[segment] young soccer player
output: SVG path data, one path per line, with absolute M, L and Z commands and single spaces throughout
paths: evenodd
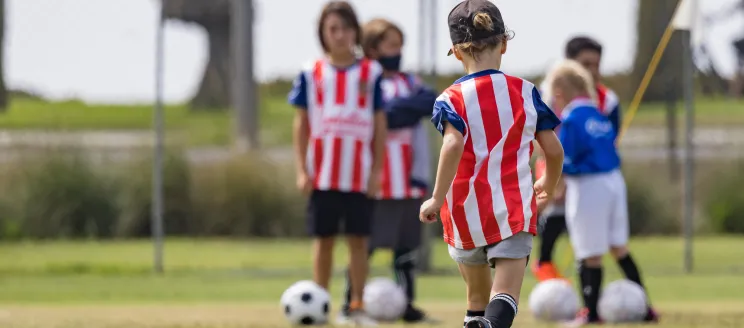
M 537 213 L 550 200 L 561 173 L 563 150 L 553 130 L 560 122 L 544 102 L 534 85 L 520 78 L 507 75 L 499 71 L 511 32 L 506 29 L 500 11 L 492 2 L 485 0 L 467 0 L 457 5 L 450 13 L 448 18 L 452 47 L 450 51 L 463 65 L 468 75 L 459 79 L 436 100 L 432 121 L 444 137 L 432 198 L 421 205 L 420 220 L 430 223 L 436 221 L 436 212 L 440 214 L 450 255 L 457 263 L 467 287 L 467 310 L 464 325 L 471 328 L 510 328 L 517 313 L 520 291 L 536 228 Z M 543 149 L 547 160 L 546 174 L 533 184 L 530 161 L 535 138 Z M 496 269 L 493 278 L 489 266 Z
M 615 131 L 619 131 L 620 123 L 620 116 L 619 99 L 615 93 L 601 83 L 600 66 L 603 48 L 596 40 L 583 36 L 572 38 L 565 46 L 565 57 L 578 62 L 590 72 L 593 78 L 596 95 L 596 101 L 601 113 L 608 117 L 612 124 Z M 564 202 L 562 190 L 566 187 L 559 181 L 559 190 L 554 200 L 541 215 L 540 223 L 542 223 L 539 259 L 532 268 L 535 275 L 540 281 L 562 277 L 559 271 L 553 263 L 552 258 L 556 242 L 566 229 Z M 538 177 L 544 173 L 544 159 L 538 158 L 536 165 L 536 173 Z M 541 86 L 545 100 L 551 105 L 552 94 L 547 86 Z M 561 109 L 553 106 L 556 111 Z
M 400 71 L 402 49 L 404 38 L 402 30 L 390 21 L 382 19 L 373 19 L 363 26 L 362 46 L 366 57 L 378 61 L 383 68 L 382 88 L 389 129 L 386 144 L 386 154 L 382 172 L 381 191 L 375 204 L 372 233 L 370 243 L 370 257 L 375 249 L 388 248 L 393 250 L 393 267 L 397 282 L 405 292 L 408 299 L 408 305 L 402 317 L 403 321 L 409 323 L 431 321 L 422 310 L 414 306 L 415 279 L 414 273 L 417 250 L 421 242 L 421 223 L 417 218 L 422 199 L 426 191 L 430 173 L 430 159 L 428 138 L 425 128 L 420 122 L 423 117 L 429 116 L 437 96 L 433 91 L 423 85 L 417 77 Z M 347 289 L 346 300 L 347 304 L 342 309 L 340 321 L 344 321 L 348 313 L 351 292 Z
M 364 58 L 356 58 L 355 51 L 361 40 L 361 30 L 355 13 L 350 4 L 344 1 L 331 1 L 325 5 L 319 19 L 318 36 L 325 55 L 304 68 L 295 81 L 288 101 L 298 108 L 294 121 L 294 140 L 298 188 L 309 195 L 308 218 L 308 231 L 314 238 L 313 253 L 314 281 L 328 290 L 331 273 L 334 241 L 342 222 L 350 251 L 351 302 L 349 314 L 355 324 L 374 325 L 374 321 L 365 315 L 362 302 L 363 290 L 368 272 L 367 255 L 373 205 L 372 198 L 379 192 L 386 135 L 386 117 L 382 110 L 381 67 L 377 62 Z
M 616 258 L 627 278 L 643 286 L 638 269 L 631 257 L 627 247 L 628 237 L 628 218 L 626 188 L 620 168 L 620 161 L 615 145 L 616 133 L 610 120 L 599 111 L 594 100 L 594 86 L 591 75 L 579 62 L 568 60 L 557 66 L 551 74 L 549 85 L 555 106 L 561 110 L 563 122 L 559 132 L 559 138 L 565 150 L 565 161 L 563 167 L 563 174 L 566 186 L 566 219 L 570 240 L 576 257 L 579 261 L 579 275 L 586 309 L 580 312 L 572 326 L 600 322 L 597 307 L 602 279 L 602 256 L 609 252 Z M 658 321 L 656 314 L 649 305 L 646 321 Z

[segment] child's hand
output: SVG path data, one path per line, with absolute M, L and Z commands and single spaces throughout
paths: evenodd
M 419 218 L 421 222 L 426 223 L 431 223 L 436 222 L 437 218 L 437 214 L 442 207 L 442 203 L 432 198 L 423 203 L 420 208 L 420 213 Z
M 303 173 L 299 173 L 297 177 L 296 185 L 299 191 L 303 193 L 305 195 L 309 195 L 312 190 L 312 182 L 308 175 Z
M 375 198 L 379 194 L 381 187 L 381 176 L 380 172 L 378 172 L 372 171 L 374 172 L 370 172 L 370 174 L 367 186 L 367 191 L 366 193 L 369 198 Z
M 553 197 L 553 192 L 546 190 L 544 185 L 545 181 L 544 176 L 535 182 L 533 186 L 535 192 L 536 198 L 537 203 L 538 213 L 543 211 L 548 204 L 552 201 Z

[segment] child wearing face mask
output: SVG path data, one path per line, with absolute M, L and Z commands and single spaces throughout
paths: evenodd
M 432 322 L 425 312 L 414 306 L 415 279 L 414 274 L 417 252 L 421 242 L 421 223 L 417 218 L 420 205 L 427 191 L 430 168 L 430 155 L 426 129 L 420 122 L 422 118 L 430 116 L 437 95 L 428 88 L 414 75 L 401 72 L 401 53 L 404 40 L 404 36 L 400 28 L 389 21 L 382 19 L 373 19 L 363 26 L 361 43 L 366 57 L 378 61 L 383 69 L 381 85 L 383 102 L 388 124 L 388 133 L 380 184 L 380 192 L 376 195 L 370 244 L 370 256 L 375 249 L 390 249 L 394 252 L 393 264 L 396 280 L 407 296 L 408 304 L 402 317 L 403 321 L 409 323 Z M 341 317 L 345 316 L 351 296 L 350 289 L 347 289 L 346 304 L 342 310 Z

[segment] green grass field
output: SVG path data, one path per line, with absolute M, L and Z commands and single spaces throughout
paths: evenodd
M 121 130 L 144 130 L 152 128 L 152 106 L 87 105 L 79 102 L 56 102 L 52 103 L 27 99 L 15 99 L 6 113 L 0 114 L 0 129 L 90 130 L 116 129 Z M 165 120 L 171 141 L 185 143 L 191 145 L 223 145 L 229 142 L 233 129 L 230 120 L 231 114 L 226 111 L 204 112 L 191 112 L 184 106 L 166 106 L 165 111 Z M 283 97 L 274 96 L 262 99 L 260 113 L 262 142 L 268 146 L 288 144 L 291 140 L 291 122 L 294 109 L 288 105 Z M 744 102 L 721 100 L 701 99 L 696 104 L 697 114 L 696 118 L 698 125 L 720 125 L 731 126 L 744 124 Z M 639 110 L 633 121 L 633 125 L 662 125 L 666 123 L 664 104 L 646 104 Z M 677 117 L 682 121 L 682 113 Z M 681 112 L 683 107 L 677 108 Z
M 285 327 L 277 301 L 280 295 L 292 282 L 310 277 L 309 243 L 304 241 L 268 240 L 241 241 L 219 240 L 174 240 L 165 243 L 166 274 L 159 276 L 151 273 L 151 247 L 148 241 L 16 243 L 0 244 L 0 327 L 270 327 Z M 701 237 L 695 240 L 696 273 L 687 276 L 682 270 L 682 241 L 678 238 L 649 238 L 632 240 L 632 248 L 645 276 L 651 298 L 662 312 L 665 327 L 744 327 L 744 292 L 741 281 L 744 270 L 744 240 L 736 237 Z M 432 261 L 437 274 L 422 276 L 419 281 L 418 295 L 421 305 L 446 322 L 441 327 L 459 327 L 463 315 L 464 287 L 442 243 L 437 240 Z M 522 309 L 516 327 L 551 327 L 533 321 L 528 312 L 526 299 L 535 281 L 528 273 L 523 291 Z M 345 251 L 340 243 L 336 250 L 336 266 L 338 270 L 332 291 L 337 298 L 342 290 L 341 271 L 345 262 Z M 373 276 L 388 275 L 389 252 L 382 252 L 373 258 Z M 608 260 L 606 281 L 620 277 L 617 267 Z M 558 252 L 564 252 L 566 243 L 561 241 Z

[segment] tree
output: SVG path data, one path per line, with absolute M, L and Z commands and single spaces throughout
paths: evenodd
M 676 9 L 679 0 L 640 0 L 637 25 L 637 50 L 632 75 L 633 86 L 639 86 L 659 42 Z M 644 96 L 644 100 L 651 101 L 659 101 L 666 100 L 668 96 L 679 98 L 682 88 L 682 42 L 677 33 L 675 33 L 666 49 L 661 61 L 654 75 Z
M 6 111 L 8 106 L 8 93 L 5 82 L 4 67 L 3 59 L 4 57 L 5 16 L 5 0 L 0 0 L 0 111 Z
M 208 35 L 209 49 L 209 58 L 198 91 L 193 97 L 190 103 L 192 109 L 226 109 L 230 104 L 230 87 L 231 75 L 230 50 L 230 17 L 231 7 L 230 0 L 160 0 L 163 5 L 164 14 L 167 19 L 173 19 L 199 25 L 205 29 Z

